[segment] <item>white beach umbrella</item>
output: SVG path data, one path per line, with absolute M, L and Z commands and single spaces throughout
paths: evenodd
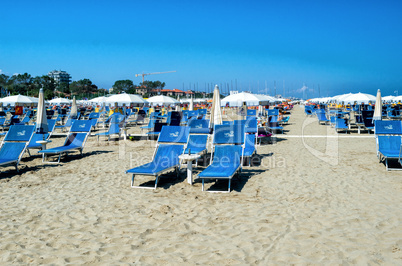
M 70 117 L 74 119 L 78 118 L 77 117 L 78 110 L 75 95 L 73 98 L 70 114 Z
M 333 96 L 331 99 L 331 101 L 334 101 L 340 103 L 343 101 L 345 101 L 343 100 L 351 95 L 353 94 L 351 93 L 346 93 L 348 94 L 344 94 Z
M 190 99 L 189 110 L 192 111 L 194 110 L 194 102 L 192 96 Z
M 13 95 L 15 96 L 10 96 L 0 99 L 0 102 L 2 102 L 4 106 L 10 105 L 14 107 L 15 103 L 24 104 L 38 103 L 39 99 L 34 97 L 30 97 L 22 95 Z
M 40 134 L 44 134 L 48 132 L 48 125 L 46 113 L 45 103 L 44 96 L 44 92 L 42 87 L 39 92 L 38 106 L 37 113 L 36 126 L 35 131 Z
M 391 95 L 389 96 L 382 97 L 382 101 L 385 102 L 389 102 L 394 101 L 396 97 Z
M 58 105 L 63 104 L 71 104 L 71 101 L 69 99 L 63 98 L 57 98 L 50 100 L 49 103 L 52 104 Z
M 394 99 L 394 102 L 398 102 L 396 103 L 401 102 L 402 102 L 402 95 L 398 96 L 397 95 Z
M 107 97 L 106 101 L 106 104 L 113 104 L 117 103 L 119 106 L 123 106 L 123 104 L 126 104 L 128 106 L 132 103 L 134 104 L 143 105 L 147 103 L 147 101 L 140 96 L 135 94 L 129 94 L 124 93 L 120 94 L 117 94 Z
M 108 97 L 103 96 L 97 97 L 88 101 L 91 103 L 96 103 L 101 104 L 105 102 L 106 102 L 107 98 Z
M 222 124 L 222 118 L 221 107 L 220 102 L 221 104 L 220 97 L 220 93 L 218 85 L 215 85 L 212 104 L 210 122 L 210 126 L 208 127 L 212 128 L 215 126 L 213 125 L 218 125 Z
M 378 89 L 376 98 L 375 107 L 374 113 L 373 120 L 381 120 L 382 118 L 382 105 L 381 94 L 380 89 Z
M 147 100 L 150 104 L 154 106 L 159 105 L 175 105 L 180 104 L 180 102 L 168 96 L 160 95 L 156 96 L 154 96 L 147 99 Z
M 253 94 L 245 92 L 240 92 L 242 93 L 233 94 L 226 97 L 221 100 L 221 106 L 226 106 L 227 103 L 229 103 L 229 106 L 234 107 L 239 107 L 243 105 L 243 102 L 246 102 L 247 106 L 254 106 L 263 105 L 267 104 L 270 100 L 266 97 L 261 95 Z
M 182 98 L 184 99 L 180 99 L 180 103 L 190 103 L 190 99 L 186 98 Z
M 370 94 L 362 93 L 358 92 L 360 93 L 357 93 L 350 95 L 342 100 L 343 101 L 346 103 L 348 103 L 352 104 L 356 102 L 359 104 L 363 103 L 367 104 L 370 102 L 374 102 L 376 101 L 376 97 Z

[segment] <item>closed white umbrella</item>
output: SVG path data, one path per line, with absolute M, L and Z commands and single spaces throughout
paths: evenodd
M 189 106 L 189 110 L 192 111 L 194 110 L 194 102 L 192 97 L 191 97 Z
M 46 113 L 44 97 L 44 92 L 42 87 L 39 92 L 38 107 L 37 111 L 36 128 L 36 133 L 40 134 L 44 134 L 48 132 L 48 125 Z
M 77 117 L 78 110 L 75 95 L 73 98 L 70 114 L 70 117 L 74 119 L 78 118 Z
M 208 127 L 212 128 L 215 126 L 213 125 L 218 125 L 222 124 L 222 116 L 221 109 L 220 93 L 218 85 L 215 85 L 212 104 L 210 122 L 210 126 Z
M 378 89 L 376 99 L 375 108 L 374 113 L 373 120 L 381 120 L 382 118 L 382 105 L 381 94 L 380 89 Z
M 175 105 L 180 104 L 180 102 L 168 96 L 160 95 L 158 96 L 154 96 L 147 99 L 147 100 L 150 104 L 154 106 L 159 105 Z
M 135 94 L 129 94 L 123 93 L 121 94 L 117 94 L 107 97 L 106 101 L 106 104 L 113 104 L 117 103 L 119 107 L 120 106 L 123 106 L 123 104 L 130 106 L 130 104 L 144 105 L 148 102 L 140 96 Z

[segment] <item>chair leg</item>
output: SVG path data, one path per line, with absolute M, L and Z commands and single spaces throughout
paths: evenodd
M 204 179 L 202 179 L 202 191 L 204 191 Z

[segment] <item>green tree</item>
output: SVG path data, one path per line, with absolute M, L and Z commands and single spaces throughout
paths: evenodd
M 72 93 L 74 95 L 87 97 L 87 96 L 97 92 L 98 87 L 94 84 L 92 84 L 91 80 L 87 79 L 83 79 L 81 80 L 75 81 L 70 84 L 70 90 Z
M 130 80 L 126 79 L 128 80 L 117 80 L 112 87 L 113 87 L 113 93 L 119 93 L 123 92 L 132 93 L 134 92 L 135 94 L 135 87 L 132 80 Z

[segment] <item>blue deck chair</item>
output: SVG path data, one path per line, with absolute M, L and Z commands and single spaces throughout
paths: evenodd
M 241 164 L 244 148 L 244 137 L 245 139 L 244 127 L 232 125 L 216 125 L 214 129 L 213 139 L 212 162 L 207 168 L 198 175 L 198 178 L 202 179 L 202 191 L 204 191 L 204 180 L 207 179 L 214 179 L 212 180 L 224 179 L 228 180 L 228 191 L 208 191 L 211 192 L 230 192 L 231 180 L 235 174 L 241 171 L 242 163 Z
M 161 133 L 162 129 L 163 126 L 167 126 L 167 123 L 163 123 L 158 121 L 155 122 L 153 130 L 152 130 L 149 132 L 147 132 L 147 137 L 152 136 L 157 136 Z
M 64 132 L 68 130 L 72 125 L 75 120 L 76 122 L 76 120 L 69 117 L 68 118 L 64 125 L 57 125 L 56 124 L 55 129 L 61 129 L 62 132 Z
M 380 162 L 384 161 L 386 166 L 386 170 L 401 170 L 401 168 L 390 168 L 388 164 L 388 159 L 397 159 L 402 166 L 401 155 L 401 148 L 402 126 L 402 122 L 398 120 L 387 120 L 389 121 L 381 120 L 377 120 L 374 122 L 375 126 L 375 131 L 377 154 Z
M 254 134 L 246 134 L 245 139 L 245 143 L 243 156 L 244 158 L 248 158 L 248 165 L 251 166 L 251 159 L 254 154 L 256 154 L 256 150 L 255 146 L 256 140 L 256 135 Z
M 113 135 L 118 135 L 119 140 L 121 136 L 121 131 L 125 124 L 124 123 L 124 116 L 118 113 L 114 113 L 116 114 L 111 115 L 108 120 L 109 122 L 109 127 L 108 131 L 97 133 L 94 135 L 97 136 L 97 140 L 99 141 L 100 136 L 106 136 L 108 137 L 108 141 L 110 141 L 110 137 Z
M 34 130 L 34 125 L 27 126 L 29 125 L 12 125 L 6 135 L 3 141 L 2 145 L 0 149 L 0 166 L 5 166 L 14 165 L 18 173 L 18 166 L 20 161 L 33 134 Z
M 141 130 L 145 130 L 144 129 L 149 131 L 153 129 L 155 125 L 156 122 L 160 120 L 157 119 L 150 119 L 148 123 L 148 125 L 140 127 Z
M 184 153 L 186 154 L 197 154 L 202 155 L 206 153 L 207 151 L 208 135 L 195 134 L 191 134 L 191 128 L 190 130 L 190 135 L 187 147 L 186 148 Z
M 133 114 L 137 114 L 136 115 L 134 119 L 129 119 L 127 122 L 127 124 L 133 124 L 138 125 L 139 123 L 142 124 L 145 122 L 146 114 L 145 110 L 140 110 L 142 109 L 138 110 L 138 112 L 133 112 Z
M 282 120 L 279 121 L 279 125 L 288 124 L 290 119 L 290 116 L 285 116 L 287 117 L 283 117 Z
M 319 109 L 323 111 L 320 111 L 316 112 L 316 114 L 318 119 L 318 123 L 320 124 L 324 123 L 324 125 L 325 125 L 331 121 L 326 117 L 326 113 L 325 110 Z
M 190 119 L 188 123 L 188 125 L 190 128 L 190 133 L 193 134 L 209 134 L 210 132 L 209 124 L 209 120 L 203 119 Z
M 268 117 L 268 129 L 272 132 L 276 131 L 280 131 L 282 135 L 283 133 L 283 127 L 279 125 L 279 122 L 277 120 L 277 116 L 272 116 Z
M 71 127 L 67 137 L 63 146 L 56 147 L 49 149 L 37 151 L 43 155 L 42 161 L 45 162 L 48 155 L 59 155 L 57 162 L 47 162 L 50 163 L 60 163 L 61 155 L 76 151 L 79 151 L 81 155 L 88 137 L 90 133 L 91 127 L 91 120 L 76 120 Z
M 164 126 L 159 136 L 153 158 L 151 162 L 131 169 L 126 171 L 127 174 L 132 174 L 131 187 L 136 188 L 156 189 L 160 175 L 174 169 L 179 173 L 180 162 L 179 159 L 179 155 L 182 155 L 189 138 L 189 127 L 175 126 Z M 155 176 L 155 184 L 153 187 L 141 186 L 134 186 L 134 181 L 135 175 Z
M 34 133 L 27 147 L 27 150 L 30 156 L 30 149 L 42 149 L 42 145 L 36 142 L 44 139 L 49 141 L 49 139 L 51 136 L 55 127 L 56 121 L 56 119 L 50 119 L 47 121 L 48 125 L 48 132 L 45 134 L 41 134 L 34 132 Z
M 347 133 L 349 129 L 349 127 L 347 119 L 341 118 L 335 118 L 335 129 L 338 134 L 341 131 L 345 131 L 345 133 Z

